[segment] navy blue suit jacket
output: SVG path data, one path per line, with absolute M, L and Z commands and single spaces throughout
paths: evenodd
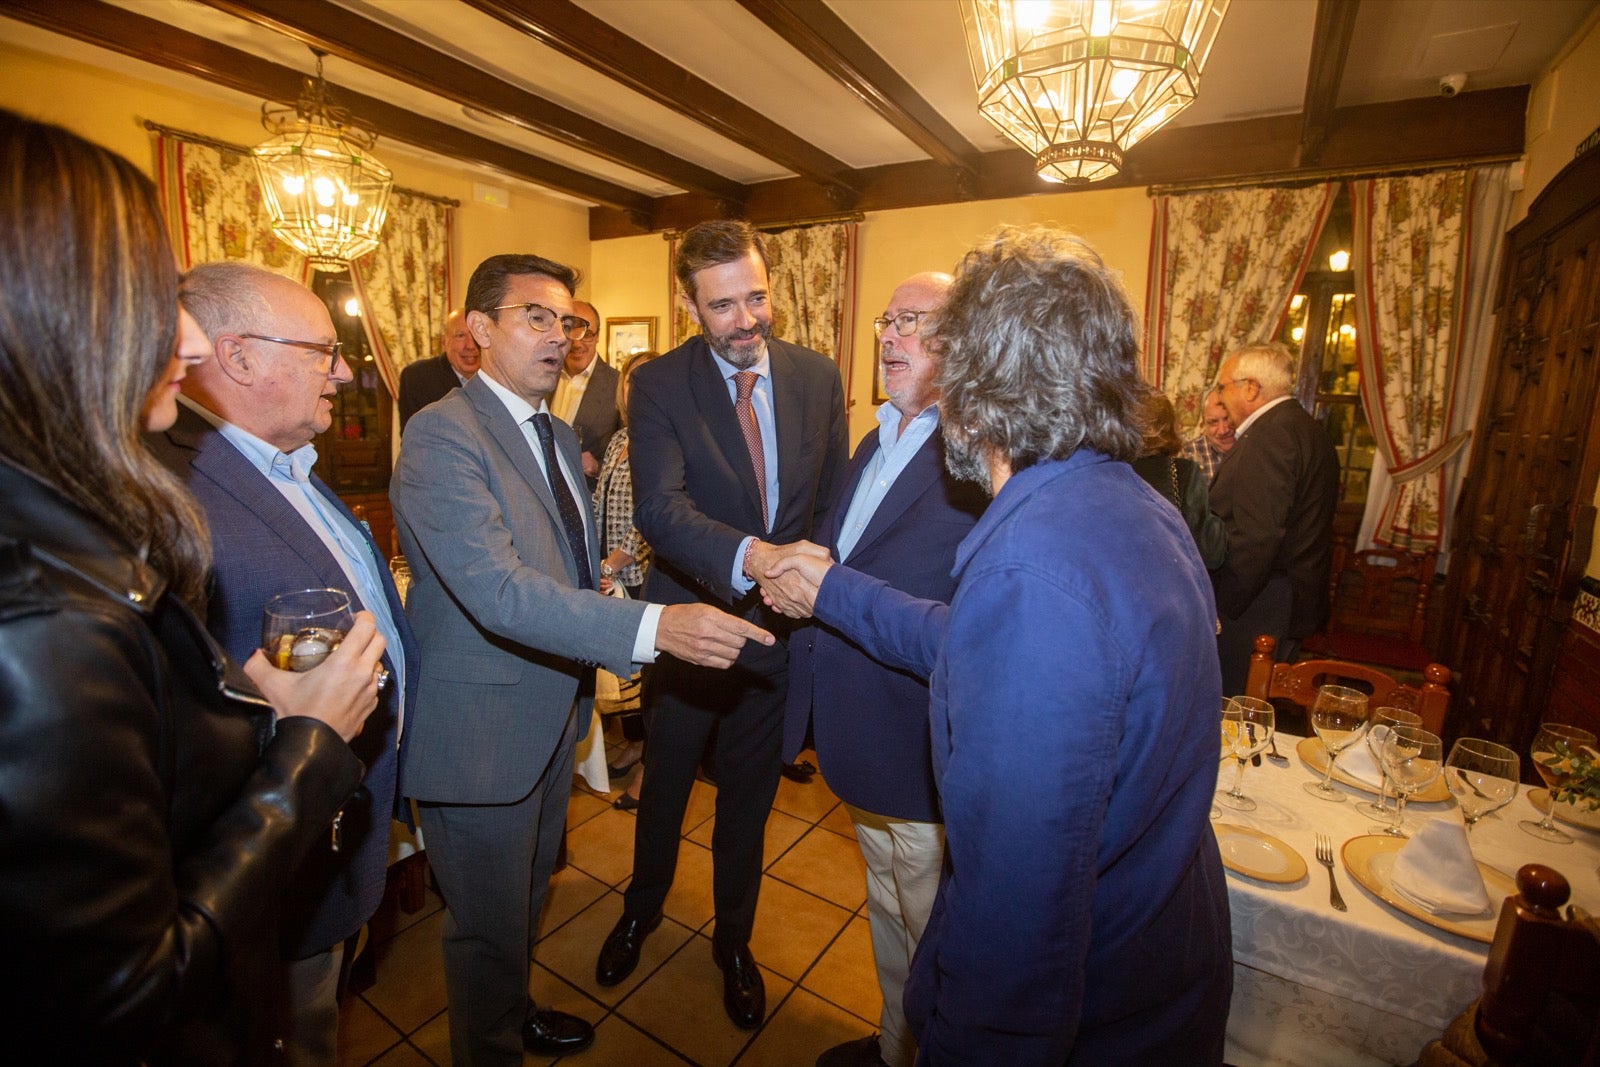
M 207 629 L 241 663 L 259 646 L 262 607 L 274 594 L 306 588 L 335 587 L 350 591 L 353 611 L 365 607 L 338 563 L 289 502 L 245 457 L 202 417 L 180 405 L 179 420 L 171 430 L 147 438 L 153 450 L 184 482 L 205 509 L 215 556 L 207 610 Z M 292 959 L 330 948 L 356 932 L 378 907 L 385 885 L 391 813 L 394 809 L 398 776 L 396 686 L 388 685 L 352 747 L 367 769 L 362 782 L 371 802 L 347 804 L 341 824 L 342 846 L 339 854 L 320 843 L 303 865 L 283 906 L 286 951 Z M 358 528 L 372 554 L 405 652 L 407 705 L 416 692 L 419 655 L 383 556 L 359 522 L 324 483 L 313 475 L 313 487 Z M 394 665 L 386 652 L 384 663 L 392 672 Z
M 804 745 L 808 723 L 829 787 L 847 803 L 878 815 L 922 822 L 941 822 L 932 766 L 926 682 L 911 672 L 884 666 L 833 628 L 814 624 L 795 631 L 790 640 L 790 669 L 783 758 L 791 762 Z M 948 602 L 957 588 L 952 571 L 957 548 L 987 504 L 987 493 L 975 484 L 954 479 L 944 469 L 943 437 L 936 430 L 902 470 L 844 563 L 918 598 Z M 879 451 L 879 430 L 875 428 L 861 443 L 819 532 L 819 541 L 836 555 L 844 519 L 867 465 Z

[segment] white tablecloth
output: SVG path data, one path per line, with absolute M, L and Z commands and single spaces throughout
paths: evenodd
M 1279 838 L 1306 859 L 1308 876 L 1294 884 L 1270 884 L 1228 872 L 1236 982 L 1229 1022 L 1228 1062 L 1235 1065 L 1410 1064 L 1424 1044 L 1479 995 L 1488 946 L 1438 929 L 1392 909 L 1352 879 L 1338 853 L 1349 838 L 1380 831 L 1382 825 L 1360 814 L 1354 805 L 1370 795 L 1334 783 L 1351 798 L 1343 805 L 1317 800 L 1301 787 L 1314 776 L 1293 751 L 1300 738 L 1280 734 L 1278 749 L 1291 758 L 1288 769 L 1266 762 L 1246 769 L 1242 790 L 1260 805 L 1255 812 L 1242 812 L 1219 805 L 1219 822 L 1251 827 Z M 1600 834 L 1560 825 L 1579 841 L 1572 845 L 1549 844 L 1524 833 L 1516 823 L 1540 815 L 1525 797 L 1525 786 L 1512 804 L 1478 822 L 1470 837 L 1475 858 L 1510 875 L 1526 862 L 1543 862 L 1564 874 L 1573 885 L 1572 901 L 1592 911 L 1600 910 Z M 1350 910 L 1341 914 L 1329 905 L 1327 870 L 1316 862 L 1314 838 L 1319 831 L 1333 839 L 1338 883 Z M 1407 805 L 1406 820 L 1412 830 L 1425 818 L 1461 818 L 1453 802 Z M 1233 762 L 1221 765 L 1219 792 L 1232 786 Z

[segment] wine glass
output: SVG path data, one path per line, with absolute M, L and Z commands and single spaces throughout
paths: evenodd
M 1384 830 L 1386 834 L 1403 838 L 1408 836 L 1402 828 L 1404 806 L 1410 796 L 1431 784 L 1441 774 L 1443 757 L 1442 742 L 1438 736 L 1418 727 L 1396 726 L 1390 729 L 1383 744 L 1381 760 L 1396 791 L 1397 805 L 1393 823 Z
M 337 648 L 353 624 L 349 593 L 343 590 L 327 588 L 302 590 L 278 595 L 268 601 L 263 610 L 261 645 L 270 662 L 279 669 L 300 672 L 309 671 L 322 663 L 333 650 Z
M 1356 805 L 1356 810 L 1370 818 L 1383 822 L 1391 821 L 1394 810 L 1385 804 L 1390 784 L 1381 760 L 1381 748 L 1390 728 L 1399 725 L 1422 727 L 1422 720 L 1419 714 L 1405 709 L 1392 707 L 1380 707 L 1373 711 L 1364 741 L 1382 776 L 1382 784 L 1378 798 L 1373 801 L 1364 801 Z
M 1251 811 L 1257 808 L 1257 802 L 1244 795 L 1240 788 L 1245 766 L 1250 759 L 1264 750 L 1273 735 L 1275 726 L 1275 710 L 1269 702 L 1241 695 L 1228 700 L 1223 710 L 1223 733 L 1237 762 L 1237 769 L 1232 789 L 1217 798 L 1218 803 L 1240 811 Z
M 1359 739 L 1369 715 L 1367 696 L 1358 690 L 1344 686 L 1329 684 L 1320 687 L 1310 710 L 1311 723 L 1327 754 L 1328 766 L 1323 781 L 1304 783 L 1304 790 L 1322 800 L 1341 803 L 1346 800 L 1345 795 L 1331 785 L 1337 756 Z
M 1556 801 L 1555 793 L 1567 780 L 1571 772 L 1571 760 L 1582 747 L 1594 748 L 1597 735 L 1581 728 L 1555 723 L 1542 723 L 1530 747 L 1530 753 L 1536 770 L 1544 781 L 1548 791 L 1548 803 L 1543 820 L 1521 820 L 1518 824 L 1525 832 L 1552 843 L 1569 844 L 1575 839 L 1553 826 Z
M 1509 803 L 1515 796 L 1520 776 L 1520 760 L 1514 750 L 1486 740 L 1474 738 L 1460 738 L 1453 745 L 1446 762 L 1446 783 L 1461 809 L 1468 834 L 1481 817 Z
M 404 607 L 408 593 L 413 580 L 412 572 L 405 555 L 398 555 L 389 560 L 389 567 L 396 589 L 397 594 Z

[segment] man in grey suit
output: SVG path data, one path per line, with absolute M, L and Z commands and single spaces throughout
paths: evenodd
M 576 438 L 546 407 L 572 336 L 588 329 L 572 312 L 576 271 L 534 255 L 499 255 L 480 263 L 469 283 L 465 316 L 482 353 L 482 370 L 471 382 L 415 416 L 408 428 L 391 488 L 397 528 L 414 576 L 407 607 L 422 656 L 419 684 L 403 768 L 406 794 L 417 801 L 428 850 L 447 908 L 443 936 L 453 1062 L 459 1067 L 521 1064 L 524 1048 L 537 1055 L 567 1055 L 591 1044 L 593 1028 L 581 1018 L 534 1006 L 528 999 L 529 959 L 543 897 L 556 860 L 570 787 L 574 744 L 589 724 L 595 666 L 626 675 L 662 651 L 702 666 L 727 668 L 749 638 L 770 645 L 774 638 L 759 627 L 704 605 L 652 605 L 603 597 L 594 591 L 598 565 L 596 530 L 583 485 Z
M 597 357 L 599 318 L 595 307 L 586 301 L 574 300 L 575 316 L 588 323 L 588 330 L 582 339 L 572 341 L 555 391 L 550 402 L 551 412 L 572 426 L 579 440 L 583 470 L 591 495 L 596 487 L 600 464 L 611 438 L 622 423 L 616 400 L 619 372 Z

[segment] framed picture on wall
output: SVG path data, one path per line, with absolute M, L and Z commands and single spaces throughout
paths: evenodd
M 605 322 L 605 357 L 612 366 L 620 367 L 627 357 L 637 351 L 655 349 L 658 317 L 650 317 L 608 318 Z

